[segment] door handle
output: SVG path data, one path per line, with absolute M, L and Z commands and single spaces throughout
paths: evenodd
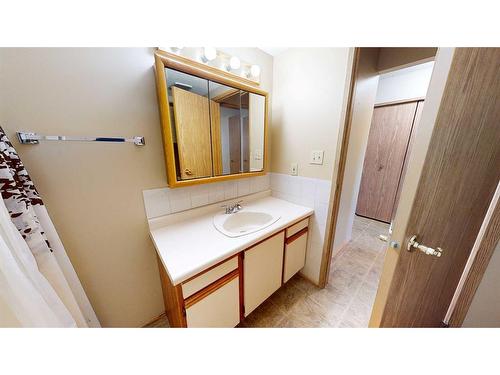
M 419 250 L 427 255 L 429 255 L 437 257 L 441 257 L 443 251 L 439 246 L 435 249 L 426 246 L 416 241 L 417 235 L 413 235 L 410 239 L 407 246 L 407 250 L 411 252 L 414 248 Z

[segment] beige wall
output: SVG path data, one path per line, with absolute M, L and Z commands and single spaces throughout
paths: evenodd
M 500 282 L 500 242 L 496 247 L 478 288 L 475 294 L 470 307 L 464 320 L 463 327 L 500 327 L 500 294 L 499 290 Z
M 377 67 L 379 48 L 362 48 L 360 51 L 354 96 L 354 101 L 351 126 L 345 170 L 338 216 L 332 253 L 333 255 L 337 254 L 341 247 L 351 240 L 352 228 L 361 178 L 364 159 L 375 101 L 379 79 Z
M 154 248 L 149 238 L 141 190 L 167 186 L 153 69 L 153 50 L 148 48 L 62 49 L 29 48 L 25 49 L 0 49 L 0 122 L 13 142 L 42 196 L 78 275 L 103 326 L 141 326 L 164 311 Z M 16 130 L 28 130 L 46 134 L 119 136 L 143 135 L 146 139 L 146 147 L 138 148 L 130 144 L 110 144 L 47 142 L 34 146 L 21 146 L 14 140 Z M 262 88 L 270 91 L 272 79 L 272 57 L 256 49 L 243 49 L 241 59 L 262 65 Z
M 332 175 L 341 115 L 348 61 L 349 48 L 292 48 L 281 53 L 274 58 L 273 89 L 271 140 L 272 144 L 271 155 L 271 168 L 273 172 L 288 174 L 290 170 L 290 163 L 298 162 L 298 174 L 301 176 L 331 180 Z M 309 165 L 310 152 L 314 150 L 325 150 L 323 165 Z
M 433 60 L 437 52 L 437 48 L 432 47 L 418 48 L 413 47 L 411 48 L 405 48 L 399 47 L 395 48 L 387 47 L 380 48 L 378 67 L 379 72 L 385 72 L 401 68 L 402 67 L 414 65 L 416 61 L 424 62 Z

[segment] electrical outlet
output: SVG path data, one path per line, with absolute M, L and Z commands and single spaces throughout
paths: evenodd
M 321 165 L 323 164 L 323 160 L 324 152 L 323 150 L 313 150 L 312 152 L 311 150 L 310 160 L 310 164 L 314 164 Z
M 298 174 L 298 164 L 296 163 L 291 163 L 290 174 L 293 176 L 297 176 Z

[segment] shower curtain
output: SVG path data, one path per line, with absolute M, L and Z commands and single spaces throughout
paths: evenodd
M 5 319 L 4 324 L 20 325 L 26 327 L 76 327 L 100 326 L 97 318 L 84 291 L 41 199 L 16 151 L 0 126 L 0 191 L 2 198 L 0 206 L 0 319 Z

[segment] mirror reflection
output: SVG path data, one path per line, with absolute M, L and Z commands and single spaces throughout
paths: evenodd
M 265 97 L 171 69 L 167 67 L 166 72 L 171 124 L 173 137 L 177 179 L 184 180 L 215 176 L 229 175 L 264 170 Z
M 169 97 L 170 117 L 173 137 L 177 176 L 178 179 L 191 179 L 212 176 L 212 153 L 210 141 L 211 137 L 210 126 L 210 115 L 208 95 L 208 80 L 187 74 L 171 69 L 166 69 L 168 99 Z

